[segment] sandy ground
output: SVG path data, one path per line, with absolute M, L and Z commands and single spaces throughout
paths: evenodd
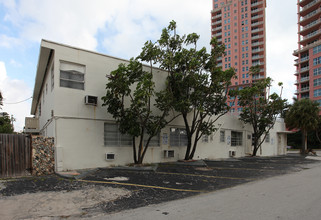
M 124 196 L 129 196 L 130 192 L 124 189 L 99 186 L 88 186 L 80 190 L 70 191 L 48 192 L 30 193 L 6 197 L 7 196 L 0 196 L 0 220 L 23 219 L 56 219 L 73 217 L 75 218 L 87 215 L 86 209 L 97 205 L 102 202 L 111 201 Z M 0 189 L 4 186 L 0 181 Z

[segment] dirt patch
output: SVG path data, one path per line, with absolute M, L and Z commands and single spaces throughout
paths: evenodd
M 124 189 L 99 186 L 87 186 L 81 190 L 67 191 L 66 190 L 55 192 L 46 192 L 30 193 L 12 196 L 0 196 L 0 215 L 2 220 L 11 219 L 41 219 L 43 218 L 79 216 L 86 215 L 86 209 L 97 205 L 101 203 L 115 200 L 121 197 L 128 196 L 130 195 L 130 191 Z

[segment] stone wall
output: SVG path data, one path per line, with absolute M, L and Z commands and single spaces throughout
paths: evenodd
M 32 175 L 40 176 L 41 175 L 48 175 L 54 173 L 55 169 L 54 147 L 54 138 L 50 138 L 39 136 L 32 136 Z

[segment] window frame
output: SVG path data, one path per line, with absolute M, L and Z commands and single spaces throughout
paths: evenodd
M 104 125 L 104 146 L 107 147 L 131 147 L 132 145 L 132 138 L 130 135 L 126 134 L 121 134 L 120 130 L 119 132 L 119 127 L 117 124 L 113 123 L 105 122 Z M 109 140 L 110 143 L 114 141 L 117 144 L 108 144 L 107 135 L 106 131 L 107 132 L 114 133 L 110 135 L 112 136 L 110 137 L 117 137 L 112 140 Z M 112 127 L 116 126 L 116 129 L 112 130 L 113 129 L 107 130 L 106 129 L 106 125 Z M 129 145 L 129 141 L 130 139 L 131 143 Z M 127 144 L 123 144 L 126 142 L 127 142 Z
M 231 145 L 232 147 L 243 146 L 243 132 L 237 131 L 231 131 Z
M 86 66 L 81 64 L 69 62 L 67 61 L 61 60 L 60 63 L 59 74 L 60 72 L 59 77 L 60 87 L 65 88 L 81 90 L 85 90 L 85 82 Z M 73 85 L 80 85 L 80 87 L 76 86 Z M 82 69 L 83 72 L 79 71 Z M 62 67 L 64 65 L 67 67 Z M 76 79 L 79 78 L 81 79 Z
M 170 136 L 169 145 L 175 147 L 182 147 L 187 146 L 187 138 L 186 129 L 184 128 L 175 127 L 171 127 L 170 130 Z M 178 133 L 178 136 L 176 137 L 173 135 L 177 135 Z M 174 133 L 173 130 L 173 129 L 175 129 Z M 183 134 L 184 132 L 185 134 L 185 135 Z M 179 132 L 176 132 L 177 131 Z M 175 138 L 177 139 L 174 139 Z

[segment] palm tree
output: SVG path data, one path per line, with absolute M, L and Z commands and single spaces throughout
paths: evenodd
M 305 154 L 305 153 L 307 149 L 307 133 L 318 128 L 319 118 L 319 104 L 309 99 L 303 99 L 299 100 L 295 99 L 293 104 L 286 113 L 285 122 L 288 128 L 291 129 L 300 129 L 302 133 L 302 141 L 301 154 Z

